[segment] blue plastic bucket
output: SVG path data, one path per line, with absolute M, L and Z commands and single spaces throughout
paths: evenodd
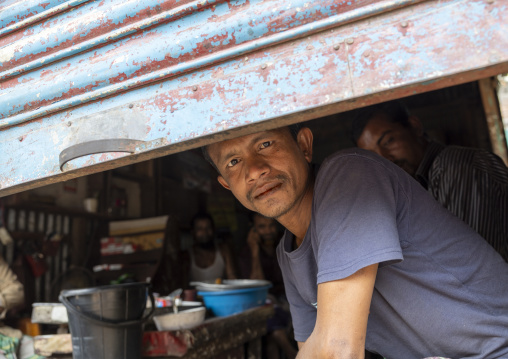
M 260 306 L 265 304 L 268 292 L 271 285 L 266 286 L 240 289 L 217 291 L 198 291 L 197 294 L 202 297 L 206 308 L 210 309 L 215 316 L 222 317 L 238 313 L 254 307 Z

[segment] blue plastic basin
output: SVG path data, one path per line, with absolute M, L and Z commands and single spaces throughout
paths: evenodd
M 206 308 L 210 309 L 214 315 L 220 317 L 235 314 L 246 310 L 255 307 L 265 304 L 268 292 L 271 285 L 266 286 L 250 288 L 219 291 L 198 291 L 197 294 L 202 297 Z

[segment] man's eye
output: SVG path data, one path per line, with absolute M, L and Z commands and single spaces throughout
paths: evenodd
M 260 147 L 262 149 L 263 149 L 270 146 L 272 143 L 272 141 L 265 141 L 267 142 L 263 142 Z
M 390 145 L 391 143 L 392 145 L 393 139 L 394 141 L 393 137 L 388 137 L 384 142 L 383 144 L 385 147 Z
M 227 167 L 232 167 L 236 165 L 239 161 L 236 159 L 234 159 L 230 161 L 227 165 Z

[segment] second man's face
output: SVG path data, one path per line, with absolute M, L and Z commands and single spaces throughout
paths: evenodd
M 309 163 L 311 159 L 312 149 L 312 135 L 308 129 L 310 138 L 310 146 L 301 141 L 297 143 L 292 137 L 287 127 L 275 130 L 265 131 L 210 145 L 207 150 L 220 172 L 219 181 L 225 188 L 230 189 L 237 199 L 247 208 L 270 218 L 280 218 L 296 207 L 308 188 Z
M 255 215 L 253 221 L 254 227 L 256 231 L 259 235 L 263 243 L 267 245 L 273 245 L 276 243 L 278 235 L 277 223 L 274 219 L 261 216 L 262 215 Z
M 193 233 L 195 242 L 199 244 L 205 244 L 213 241 L 214 237 L 214 233 L 213 226 L 209 219 L 206 219 L 197 219 L 194 224 L 193 229 Z
M 411 127 L 406 127 L 398 123 L 391 122 L 385 114 L 380 113 L 372 117 L 367 124 L 357 142 L 358 147 L 374 152 L 391 161 L 403 169 L 411 175 L 414 176 L 423 157 L 425 148 L 422 143 L 422 139 L 418 136 L 415 129 Z

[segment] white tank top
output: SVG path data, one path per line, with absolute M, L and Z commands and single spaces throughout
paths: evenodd
M 194 255 L 191 247 L 189 251 L 191 261 L 190 272 L 190 281 L 195 281 L 214 280 L 218 278 L 223 278 L 225 270 L 225 263 L 223 258 L 217 245 L 216 246 L 216 250 L 214 263 L 210 266 L 206 268 L 201 268 L 196 265 Z

